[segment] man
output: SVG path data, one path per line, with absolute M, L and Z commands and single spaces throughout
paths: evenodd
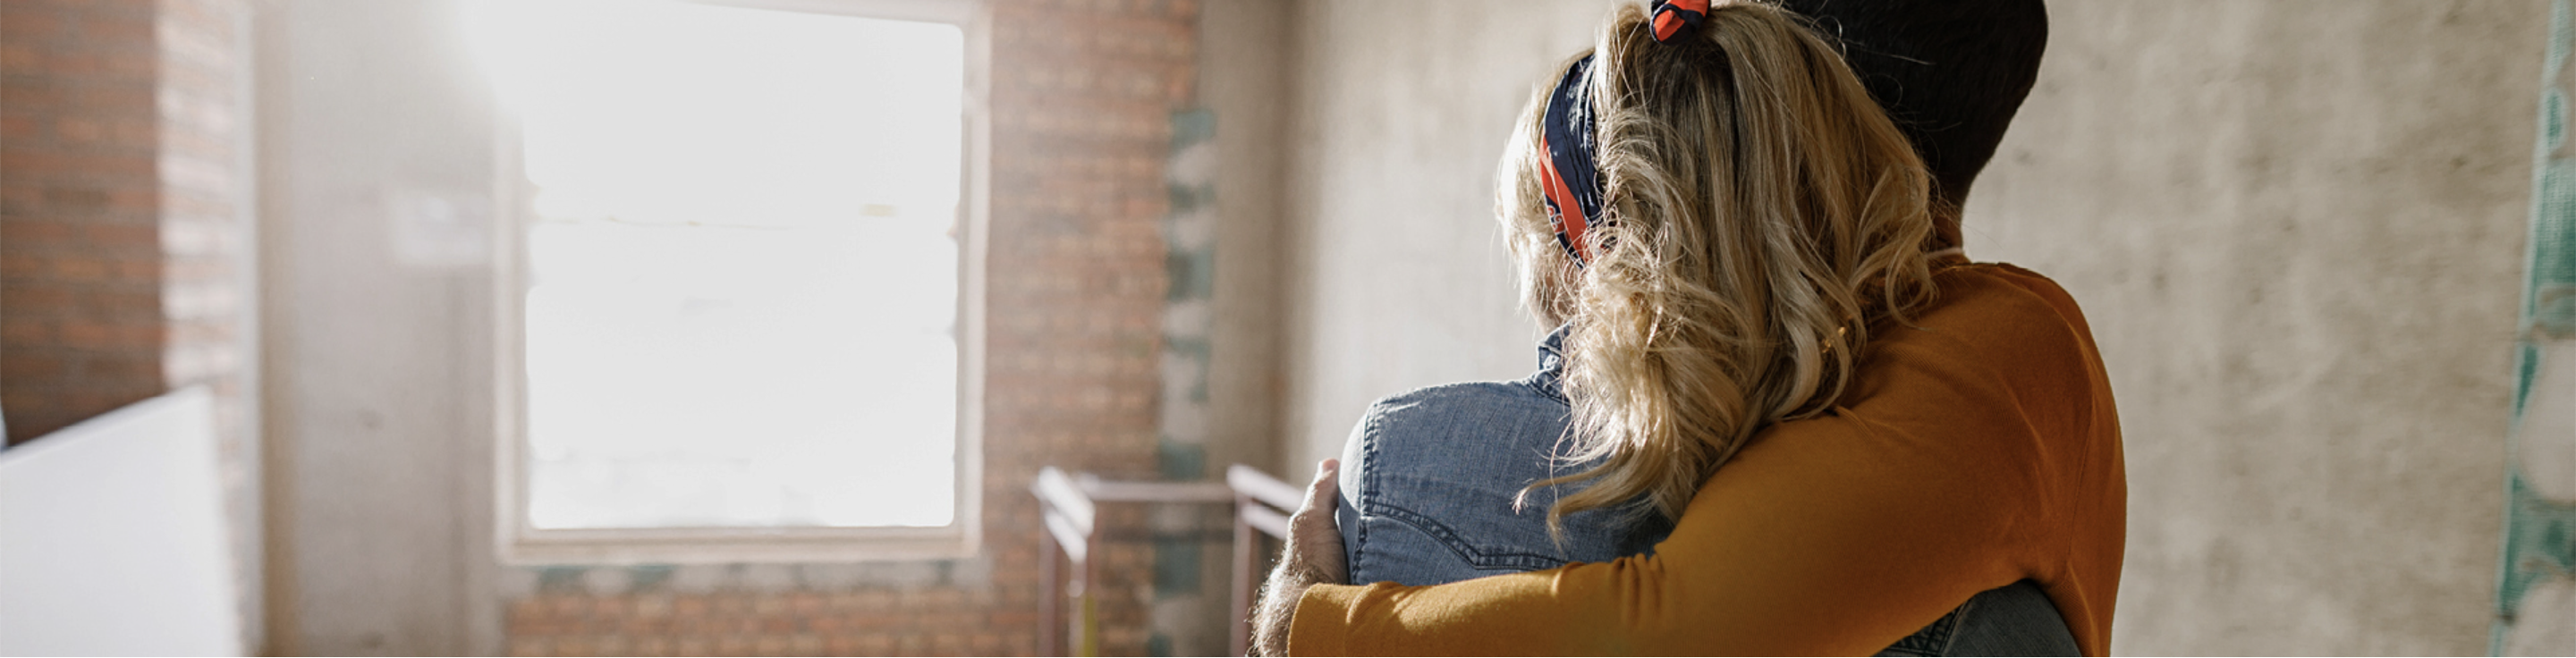
M 1255 648 L 1264 653 L 1464 652 L 1473 653 L 1852 653 L 1873 651 L 1939 617 L 1976 592 L 2025 578 L 2046 586 L 2085 653 L 2106 653 L 2125 503 L 2115 413 L 2080 311 L 2046 279 L 2004 265 L 1953 292 L 1923 319 L 1924 331 L 1894 337 L 1863 362 L 1861 394 L 1844 413 L 1776 426 L 1709 481 L 1657 555 L 1423 588 L 1340 586 L 1342 545 L 1333 524 L 1334 465 L 1322 469 L 1262 608 Z M 1936 179 L 1938 246 L 1954 250 L 1961 244 L 1957 210 L 2034 81 L 2045 36 L 2045 15 L 2037 0 L 1791 0 L 1784 5 L 1814 19 L 1820 32 L 1843 40 L 1849 64 L 1915 144 Z

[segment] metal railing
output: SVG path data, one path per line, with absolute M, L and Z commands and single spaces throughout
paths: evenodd
M 1102 504 L 1233 504 L 1230 652 L 1240 656 L 1248 649 L 1250 607 L 1262 566 L 1261 536 L 1285 539 L 1288 515 L 1303 500 L 1299 487 L 1239 463 L 1228 468 L 1225 482 L 1171 482 L 1106 480 L 1090 474 L 1066 472 L 1051 466 L 1042 469 L 1030 488 L 1041 506 L 1041 577 L 1045 589 L 1040 604 L 1039 651 L 1044 655 L 1068 655 L 1069 648 L 1079 647 L 1080 655 L 1098 655 L 1098 630 L 1093 613 L 1095 585 L 1100 582 L 1100 550 L 1106 538 L 1097 521 Z M 1067 598 L 1079 598 L 1081 624 L 1068 624 L 1062 607 Z M 1078 637 L 1065 637 L 1069 625 Z M 1059 572 L 1069 563 L 1071 574 Z

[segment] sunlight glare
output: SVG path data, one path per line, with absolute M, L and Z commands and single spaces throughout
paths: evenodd
M 479 3 L 469 17 L 479 58 L 521 126 L 526 174 L 537 190 L 527 241 L 526 343 L 529 519 L 539 528 L 755 526 L 941 526 L 955 519 L 958 259 L 956 236 L 963 148 L 964 35 L 955 26 L 645 0 L 544 0 Z

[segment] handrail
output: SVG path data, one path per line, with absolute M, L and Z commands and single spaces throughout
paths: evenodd
M 1047 589 L 1041 604 L 1040 652 L 1058 655 L 1066 650 L 1060 604 L 1067 594 L 1056 581 L 1060 559 L 1069 558 L 1074 570 L 1069 579 L 1081 590 L 1071 595 L 1088 600 L 1099 573 L 1094 557 L 1103 538 L 1097 525 L 1101 503 L 1232 503 L 1234 515 L 1234 562 L 1232 578 L 1233 636 L 1230 650 L 1239 656 L 1245 650 L 1249 635 L 1249 611 L 1260 565 L 1260 536 L 1286 539 L 1290 515 L 1303 504 L 1304 488 L 1248 466 L 1238 464 L 1228 467 L 1224 482 L 1169 482 L 1105 480 L 1088 473 L 1071 473 L 1052 466 L 1042 467 L 1029 489 L 1041 502 L 1041 577 Z M 1078 645 L 1090 650 L 1093 630 L 1087 618 L 1077 626 Z
M 1030 491 L 1040 501 L 1042 562 L 1039 569 L 1045 590 L 1040 606 L 1040 651 L 1053 656 L 1066 652 L 1060 604 L 1068 593 L 1058 583 L 1059 552 L 1074 565 L 1072 596 L 1084 598 L 1076 645 L 1087 653 L 1096 651 L 1089 604 L 1100 569 L 1093 559 L 1103 538 L 1098 523 L 1099 505 L 1109 503 L 1174 504 L 1241 504 L 1241 498 L 1226 485 L 1213 482 L 1166 482 L 1105 480 L 1089 473 L 1069 473 L 1053 466 L 1045 466 L 1030 485 Z
M 1303 493 L 1301 488 L 1252 467 L 1236 463 L 1228 468 L 1225 481 L 1232 490 L 1283 511 L 1294 511 L 1302 505 Z
M 1238 506 L 1237 513 L 1240 522 L 1271 537 L 1283 539 L 1287 537 L 1289 516 L 1262 504 L 1246 503 Z
M 1062 515 L 1063 520 L 1071 525 L 1069 529 L 1081 535 L 1088 535 L 1093 531 L 1096 508 L 1091 497 L 1063 471 L 1053 466 L 1047 466 L 1042 468 L 1030 490 L 1044 503 L 1047 509 Z

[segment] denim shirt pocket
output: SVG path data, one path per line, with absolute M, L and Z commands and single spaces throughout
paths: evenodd
M 1391 505 L 1378 504 L 1363 512 L 1364 523 L 1378 519 L 1403 526 L 1446 549 L 1468 567 L 1478 570 L 1513 572 L 1549 569 L 1564 565 L 1568 560 L 1549 547 L 1471 542 L 1457 530 L 1429 516 Z

